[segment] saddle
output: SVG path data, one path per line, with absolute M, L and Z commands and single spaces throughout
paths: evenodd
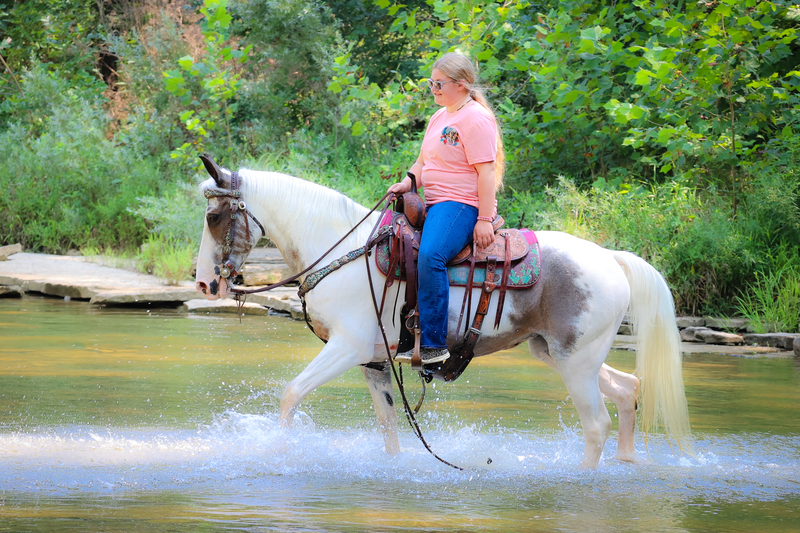
M 378 268 L 386 277 L 381 309 L 384 305 L 387 292 L 396 280 L 406 281 L 406 300 L 401 312 L 403 323 L 398 352 L 416 348 L 411 364 L 413 370 L 420 371 L 428 383 L 435 378 L 449 382 L 459 378 L 474 356 L 474 348 L 480 338 L 482 324 L 488 310 L 493 292 L 499 287 L 499 295 L 494 327 L 498 328 L 501 320 L 506 291 L 532 287 L 538 280 L 541 270 L 541 258 L 535 233 L 529 230 L 503 228 L 504 220 L 498 215 L 492 223 L 495 233 L 495 241 L 486 249 L 478 249 L 474 244 L 466 246 L 447 266 L 450 286 L 462 286 L 466 288 L 457 327 L 457 335 L 461 336 L 461 326 L 466 308 L 465 335 L 450 351 L 451 357 L 444 362 L 423 366 L 419 355 L 419 319 L 417 307 L 417 286 L 418 274 L 416 266 L 424 219 L 424 207 L 420 210 L 421 203 L 414 187 L 411 192 L 403 195 L 403 201 L 394 209 L 405 209 L 406 213 L 399 211 L 387 213 L 376 247 L 375 257 Z M 481 293 L 475 316 L 470 327 L 470 311 L 472 307 L 473 286 L 481 286 Z

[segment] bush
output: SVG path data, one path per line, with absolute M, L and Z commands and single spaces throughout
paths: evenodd
M 127 210 L 139 196 L 158 193 L 165 183 L 172 181 L 161 157 L 142 155 L 134 145 L 119 145 L 106 134 L 108 119 L 97 101 L 87 99 L 57 72 L 49 72 L 46 66 L 39 65 L 23 76 L 29 110 L 33 110 L 36 128 L 31 129 L 21 115 L 27 115 L 27 110 L 15 115 L 6 130 L 0 133 L 0 146 L 3 146 L 0 179 L 0 187 L 4 192 L 0 199 L 0 241 L 20 242 L 28 249 L 57 252 L 86 246 L 128 248 L 137 246 L 148 232 L 144 220 Z

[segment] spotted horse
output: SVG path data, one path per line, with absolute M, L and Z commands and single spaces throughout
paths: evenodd
M 604 403 L 604 396 L 617 405 L 619 423 L 617 460 L 635 461 L 634 438 L 638 407 L 640 429 L 646 434 L 659 427 L 682 448 L 690 444 L 690 427 L 682 377 L 682 359 L 672 297 L 665 280 L 649 263 L 631 253 L 607 249 L 562 232 L 537 231 L 542 266 L 539 281 L 528 289 L 509 291 L 498 327 L 484 331 L 473 350 L 477 358 L 527 342 L 531 354 L 559 373 L 579 414 L 586 445 L 580 467 L 596 469 L 613 424 Z M 300 273 L 322 256 L 325 265 L 364 245 L 380 216 L 333 190 L 289 175 L 242 169 L 235 173 L 219 167 L 210 157 L 202 158 L 211 177 L 199 186 L 208 200 L 197 266 L 196 289 L 212 300 L 229 296 L 232 281 L 258 240 L 264 235 L 276 245 L 291 270 Z M 359 365 L 365 376 L 389 455 L 400 452 L 391 368 L 384 364 L 393 353 L 386 352 L 367 277 L 382 279 L 376 261 L 353 261 L 334 271 L 305 296 L 311 323 L 316 333 L 327 341 L 321 351 L 285 389 L 280 406 L 281 425 L 291 427 L 298 406 L 311 391 Z M 626 311 L 637 338 L 635 375 L 622 372 L 604 363 Z M 448 346 L 458 343 L 455 332 L 465 289 L 454 285 L 450 291 Z M 391 317 L 393 306 L 386 306 L 381 317 L 391 352 L 397 351 L 400 324 Z M 335 247 L 330 248 L 366 216 L 366 221 Z M 490 317 L 496 312 L 496 300 L 489 306 Z

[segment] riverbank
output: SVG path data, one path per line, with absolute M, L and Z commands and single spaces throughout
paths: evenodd
M 279 312 L 300 320 L 303 316 L 296 287 L 282 287 L 266 293 L 248 295 L 246 304 L 239 308 L 233 300 L 210 301 L 200 297 L 192 282 L 187 281 L 175 286 L 165 285 L 164 281 L 154 276 L 126 269 L 97 264 L 82 256 L 64 256 L 13 251 L 5 260 L 0 260 L 0 298 L 35 294 L 87 301 L 97 306 L 182 306 L 187 312 L 209 314 L 224 313 L 265 314 Z M 746 321 L 705 317 L 679 317 L 678 322 L 681 329 L 683 353 L 716 353 L 747 357 L 785 357 L 800 356 L 800 335 L 779 334 L 759 335 L 746 332 Z M 245 281 L 250 288 L 257 288 L 259 283 L 272 283 L 289 272 L 276 249 L 257 249 L 252 255 L 252 260 L 245 268 Z M 623 323 L 614 343 L 614 348 L 630 350 L 635 349 L 635 337 L 631 336 L 629 326 Z
M 157 307 L 162 306 L 183 306 L 188 312 L 211 313 L 223 313 L 236 312 L 236 303 L 230 300 L 211 302 L 202 297 L 196 290 L 193 282 L 186 281 L 174 286 L 167 285 L 158 277 L 124 268 L 116 268 L 95 263 L 83 256 L 65 256 L 19 252 L 9 256 L 5 261 L 0 261 L 0 296 L 13 297 L 30 293 L 85 301 L 98 306 L 132 305 Z M 286 313 L 294 318 L 302 318 L 302 310 L 296 288 L 284 287 L 266 293 L 249 295 L 242 311 L 246 313 L 263 314 L 270 312 Z M 268 253 L 262 253 L 258 256 L 275 255 Z M 279 264 L 274 270 L 282 272 Z

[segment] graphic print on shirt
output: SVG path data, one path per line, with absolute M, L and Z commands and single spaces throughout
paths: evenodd
M 446 126 L 443 130 L 441 135 L 440 140 L 444 145 L 458 146 L 460 140 L 459 137 L 458 132 L 454 127 L 450 126 Z

